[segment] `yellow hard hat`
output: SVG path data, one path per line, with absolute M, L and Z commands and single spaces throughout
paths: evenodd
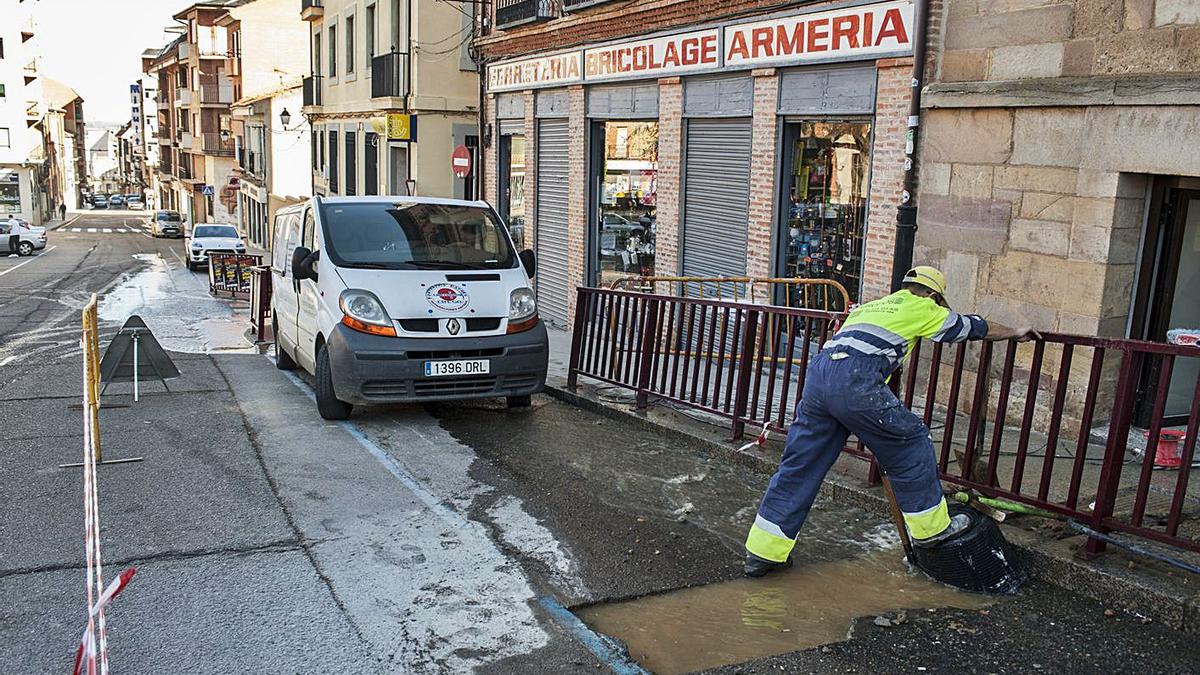
M 934 291 L 944 297 L 946 293 L 947 285 L 946 279 L 942 272 L 935 268 L 930 266 L 918 266 L 909 270 L 906 274 L 903 280 L 904 283 L 913 283 L 921 285 Z

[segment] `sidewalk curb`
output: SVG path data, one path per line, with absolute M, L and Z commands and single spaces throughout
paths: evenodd
M 56 231 L 71 224 L 76 220 L 83 216 L 77 213 L 52 228 L 47 228 L 47 232 Z
M 1034 578 L 1071 592 L 1153 620 L 1185 633 L 1200 634 L 1200 593 L 1189 594 L 1184 590 L 1155 587 L 1129 570 L 1117 556 L 1104 556 L 1090 563 L 1074 558 L 1070 540 L 1047 540 L 1020 528 L 1002 525 L 1009 541 L 1026 555 Z M 717 438 L 656 421 L 648 416 L 620 406 L 606 403 L 580 392 L 587 388 L 583 385 L 571 392 L 563 383 L 547 382 L 544 393 L 556 399 L 646 430 L 669 435 L 702 448 L 717 457 L 769 476 L 777 467 L 777 458 L 744 452 Z M 881 490 L 869 488 L 833 471 L 821 486 L 821 495 L 839 504 L 858 507 L 885 516 L 889 513 Z

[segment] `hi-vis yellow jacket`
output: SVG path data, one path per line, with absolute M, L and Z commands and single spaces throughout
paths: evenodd
M 915 295 L 905 289 L 884 297 L 864 304 L 852 311 L 838 332 L 824 344 L 823 351 L 865 355 L 881 355 L 888 358 L 893 370 L 906 358 L 917 340 L 923 338 L 948 343 L 982 339 L 988 332 L 988 324 L 981 316 L 960 314 L 939 305 L 931 298 Z

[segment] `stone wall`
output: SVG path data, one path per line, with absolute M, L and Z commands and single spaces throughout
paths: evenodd
M 944 0 L 944 50 L 940 58 L 938 79 L 949 82 L 1000 80 L 1127 74 L 1155 74 L 1200 71 L 1200 2 L 1188 0 Z

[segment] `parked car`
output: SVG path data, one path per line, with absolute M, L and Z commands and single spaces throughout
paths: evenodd
M 185 220 L 177 211 L 159 210 L 146 220 L 154 237 L 171 237 L 180 238 L 184 237 L 184 231 L 183 227 Z
M 539 317 L 531 280 L 537 270 L 533 251 L 517 251 L 500 218 L 487 203 L 419 197 L 316 197 L 279 211 L 274 222 L 272 311 L 278 369 L 302 368 L 314 375 L 318 413 L 325 419 L 346 419 L 354 406 L 394 402 L 506 397 L 509 407 L 525 407 L 544 384 L 549 353 L 546 328 Z
M 232 225 L 203 223 L 195 225 L 191 234 L 186 240 L 185 245 L 187 256 L 186 262 L 188 269 L 193 271 L 208 265 L 208 255 L 213 252 L 232 253 L 244 253 L 247 249 L 236 228 Z
M 125 203 L 125 199 L 122 195 L 116 194 L 109 197 L 108 204 L 110 208 L 114 208 L 124 206 Z
M 93 209 L 108 209 L 108 199 L 106 195 L 102 194 L 97 194 L 92 196 L 91 201 Z
M 145 205 L 140 195 L 126 195 L 125 200 L 126 208 L 132 210 L 145 210 Z
M 15 253 L 21 256 L 33 255 L 34 251 L 44 249 L 47 241 L 46 228 L 38 226 L 31 226 L 22 219 L 15 219 L 21 226 L 20 238 L 15 252 L 10 247 L 11 226 L 7 219 L 0 220 L 0 254 L 7 255 Z

